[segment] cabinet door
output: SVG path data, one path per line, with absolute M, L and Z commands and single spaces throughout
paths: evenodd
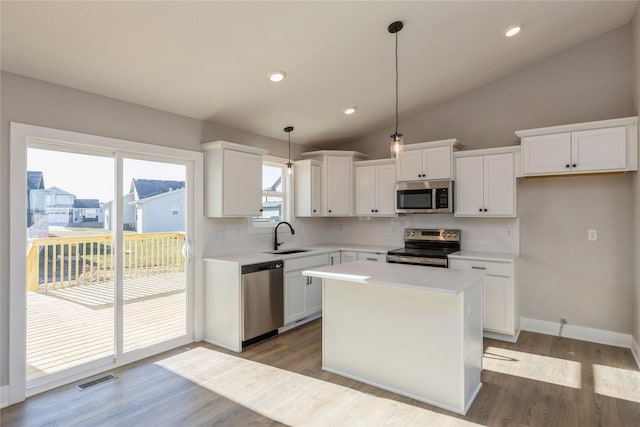
M 341 251 L 341 263 L 345 263 L 349 262 L 354 261 L 358 258 L 356 252 L 350 251 Z
M 377 200 L 376 207 L 378 215 L 395 215 L 395 164 L 390 164 L 388 165 L 382 165 L 376 166 L 376 180 Z
M 311 216 L 317 216 L 321 215 L 321 167 L 318 165 L 311 165 L 311 184 L 310 188 L 311 194 L 310 201 L 311 199 Z
M 424 179 L 422 176 L 422 150 L 407 150 L 400 153 L 396 163 L 396 181 L 412 181 Z
M 355 169 L 355 215 L 374 215 L 376 210 L 376 170 L 375 166 L 357 166 Z
M 326 211 L 327 215 L 332 216 L 350 216 L 352 213 L 352 187 L 353 183 L 352 168 L 352 157 L 347 157 L 329 156 L 326 158 L 327 168 L 327 181 L 326 198 L 327 202 Z
M 284 274 L 284 312 L 285 317 L 284 322 L 287 324 L 305 317 L 307 312 L 306 302 L 307 284 L 307 277 L 302 275 L 301 271 L 295 271 Z
M 483 169 L 484 165 L 482 155 L 475 157 L 461 157 L 456 159 L 456 179 L 454 193 L 455 191 L 455 216 L 476 216 L 483 215 L 483 202 L 484 196 Z
M 484 329 L 502 333 L 510 334 L 514 334 L 513 325 L 513 300 L 512 293 L 513 287 L 512 282 L 512 278 L 486 275 L 484 279 L 484 320 L 483 325 Z
M 522 138 L 522 171 L 523 175 L 566 173 L 570 171 L 571 165 L 571 137 L 570 133 L 554 134 Z
M 228 216 L 249 216 L 260 215 L 262 194 L 262 158 L 258 155 L 230 150 L 224 150 L 223 179 L 223 215 Z
M 488 155 L 484 157 L 484 212 L 485 216 L 515 216 L 516 212 L 515 199 L 515 186 L 514 161 L 513 154 L 509 153 L 504 154 Z
M 322 279 L 317 277 L 308 277 L 306 295 L 307 315 L 315 314 L 322 311 Z
M 574 132 L 571 135 L 572 157 L 572 171 L 587 171 L 620 170 L 626 168 L 626 131 L 625 127 L 617 127 L 613 128 L 591 130 Z
M 423 152 L 423 172 L 424 176 L 423 179 L 451 179 L 451 158 L 452 152 L 451 147 L 447 146 L 443 147 L 436 147 L 422 150 Z
M 339 264 L 341 263 L 341 259 L 340 252 L 334 252 L 329 254 L 329 264 L 330 266 Z

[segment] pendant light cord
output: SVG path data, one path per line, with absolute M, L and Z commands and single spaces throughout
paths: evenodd
M 399 80 L 398 75 L 398 31 L 395 34 L 395 71 L 396 75 L 395 86 L 395 111 L 396 119 L 395 134 L 398 134 L 398 92 L 399 85 L 398 84 Z
M 289 165 L 291 162 L 291 145 L 290 132 L 288 132 L 288 147 L 289 155 L 288 153 Z

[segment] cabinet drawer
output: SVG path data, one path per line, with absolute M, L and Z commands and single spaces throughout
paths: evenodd
M 480 260 L 453 259 L 449 259 L 449 268 L 459 270 L 480 270 L 484 271 L 489 275 L 508 277 L 512 277 L 514 274 L 514 264 L 509 262 L 503 262 Z
M 286 259 L 284 262 L 284 270 L 287 271 L 297 270 L 320 266 L 325 266 L 329 264 L 328 254 L 322 254 L 320 255 L 316 255 L 297 258 L 291 259 Z
M 356 256 L 357 261 L 358 260 L 362 260 L 380 262 L 386 262 L 386 253 L 378 253 L 362 252 L 358 252 Z

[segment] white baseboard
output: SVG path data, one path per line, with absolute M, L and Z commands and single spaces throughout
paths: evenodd
M 10 386 L 6 385 L 4 386 L 0 386 L 0 408 L 4 408 L 8 406 L 9 406 L 9 387 Z
M 635 340 L 635 337 L 632 337 L 632 341 L 631 350 L 636 362 L 636 363 L 639 369 L 640 367 L 640 347 L 639 343 Z
M 567 324 L 563 326 L 562 337 L 575 339 L 602 344 L 626 348 L 632 348 L 632 338 L 631 334 L 627 334 L 604 330 L 575 325 Z M 527 331 L 551 335 L 558 335 L 560 327 L 559 322 L 553 322 L 521 317 L 521 329 Z

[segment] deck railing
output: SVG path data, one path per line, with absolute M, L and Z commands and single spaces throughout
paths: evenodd
M 113 239 L 111 235 L 98 236 L 38 238 L 30 239 L 27 254 L 27 290 L 37 292 L 46 292 L 70 287 L 85 286 L 112 281 L 114 268 Z M 145 277 L 172 272 L 183 272 L 185 266 L 182 251 L 185 240 L 184 233 L 173 232 L 166 233 L 124 234 L 124 251 L 123 266 L 124 279 Z

